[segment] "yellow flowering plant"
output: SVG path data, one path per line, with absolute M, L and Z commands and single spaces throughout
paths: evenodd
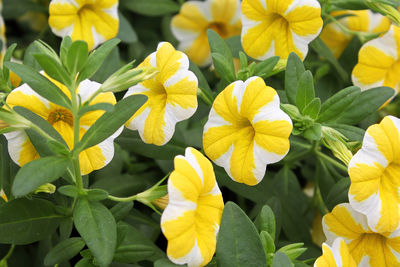
M 400 266 L 400 135 L 399 68 L 399 2 L 394 0 L 120 0 L 15 0 L 2 2 L 0 81 L 0 266 L 83 266 L 228 267 L 232 266 L 261 267 L 385 267 Z

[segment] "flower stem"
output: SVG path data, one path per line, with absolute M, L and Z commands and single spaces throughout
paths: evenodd
M 135 201 L 137 199 L 137 195 L 135 195 L 128 197 L 117 197 L 109 195 L 108 198 L 108 199 L 118 202 L 126 202 Z
M 12 244 L 9 250 L 5 256 L 0 260 L 3 261 L 7 261 L 11 256 L 14 250 L 15 246 L 15 244 Z
M 330 157 L 319 151 L 315 151 L 315 154 L 322 159 L 330 163 L 338 168 L 343 171 L 347 173 L 348 170 L 346 166 L 335 160 Z

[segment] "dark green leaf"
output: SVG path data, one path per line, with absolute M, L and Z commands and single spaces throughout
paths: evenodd
M 77 40 L 79 41 L 74 41 L 71 45 L 68 51 L 66 64 L 70 74 L 74 75 L 79 72 L 83 68 L 86 63 L 88 59 L 88 44 L 84 41 L 83 41 Z
M 72 42 L 72 40 L 70 36 L 65 36 L 62 41 L 60 47 L 60 57 L 61 61 L 64 66 L 67 66 L 67 59 L 68 51 L 71 46 Z
M 34 56 L 37 61 L 47 75 L 59 82 L 67 86 L 68 88 L 71 84 L 71 79 L 68 73 L 60 63 L 52 57 L 48 55 L 44 54 L 35 54 Z
M 87 199 L 90 201 L 100 201 L 106 199 L 108 196 L 109 195 L 107 191 L 100 189 L 90 189 L 86 191 L 87 195 Z
M 4 64 L 21 78 L 23 82 L 27 83 L 33 90 L 41 96 L 54 103 L 69 109 L 71 108 L 71 103 L 67 96 L 53 83 L 45 77 L 39 73 L 31 67 L 24 65 L 12 62 L 5 62 Z
M 135 31 L 132 27 L 130 23 L 120 11 L 119 13 L 119 29 L 117 37 L 119 39 L 123 42 L 126 43 L 133 43 L 138 41 L 138 39 L 137 35 Z
M 213 96 L 214 94 L 209 85 L 206 79 L 201 71 L 197 66 L 197 65 L 190 61 L 189 69 L 195 74 L 198 80 L 198 86 L 210 96 L 212 100 L 214 98 Z
M 29 200 L 24 198 L 13 200 L 5 204 L 0 206 L 0 243 L 5 244 L 13 244 L 18 245 L 29 244 L 43 239 L 49 236 L 57 229 L 59 221 L 63 217 L 55 212 L 55 206 L 49 201 L 38 199 Z
M 212 58 L 214 66 L 216 71 L 220 76 L 221 78 L 229 83 L 231 83 L 236 80 L 235 72 L 233 67 L 231 68 L 229 67 L 230 65 L 229 61 L 221 54 L 219 53 L 211 53 Z
M 279 252 L 275 254 L 273 261 L 272 267 L 292 267 L 292 264 L 288 256 L 282 252 Z
M 234 266 L 259 267 L 266 266 L 266 256 L 264 251 L 256 228 L 244 212 L 233 202 L 228 202 L 225 206 L 223 213 L 219 232 L 217 242 L 217 250 L 216 248 L 218 266 L 224 267 L 225 266 Z
M 40 53 L 40 51 L 39 49 L 34 42 L 32 42 L 25 51 L 24 55 L 23 64 L 27 66 L 29 66 L 38 71 L 42 70 L 41 69 L 41 68 L 37 61 L 35 60 L 34 55 Z
M 268 77 L 268 76 L 272 71 L 274 67 L 275 67 L 279 60 L 279 56 L 275 56 L 258 63 L 257 64 L 254 71 L 254 75 L 256 75 L 261 77 L 264 79 Z
M 132 209 L 134 205 L 133 201 L 129 201 L 131 202 L 121 202 L 112 207 L 110 210 L 114 217 L 116 221 L 118 221 L 124 219 L 129 213 Z
M 310 116 L 311 118 L 315 120 L 318 116 L 321 108 L 321 102 L 320 98 L 314 98 L 303 110 L 303 114 L 306 115 Z
M 8 62 L 10 61 L 15 49 L 17 45 L 17 44 L 14 43 L 9 47 L 7 49 L 3 59 L 3 62 Z M 5 66 L 3 66 L 3 76 L 4 80 L 8 80 L 9 78 L 9 69 Z
M 320 122 L 324 122 L 335 119 L 358 97 L 361 93 L 360 87 L 352 86 L 344 89 L 335 94 L 324 102 L 321 107 L 320 116 L 319 114 L 318 121 Z
M 230 49 L 228 45 L 227 44 L 218 33 L 208 28 L 207 33 L 208 40 L 210 47 L 211 53 L 216 53 L 220 54 L 226 59 L 227 65 L 226 67 L 232 72 L 234 73 L 233 57 Z
M 182 265 L 178 265 L 171 262 L 167 259 L 161 259 L 157 260 L 154 264 L 154 267 L 182 267 Z
M 314 99 L 315 95 L 313 79 L 312 73 L 309 71 L 305 71 L 301 76 L 298 82 L 296 100 L 296 105 L 304 115 L 303 111 L 306 106 Z
M 12 191 L 15 197 L 20 197 L 32 192 L 40 186 L 46 183 L 52 182 L 59 178 L 66 170 L 70 162 L 69 158 L 55 156 L 46 157 L 37 159 L 26 164 L 19 170 L 16 176 L 12 187 Z
M 111 262 L 113 258 L 117 240 L 116 225 L 115 220 L 110 211 L 104 206 L 98 202 L 91 202 L 84 198 L 78 199 L 78 201 L 74 211 L 74 224 L 79 233 L 85 241 L 85 242 L 94 256 L 97 263 L 101 266 L 108 266 Z
M 344 203 L 348 202 L 348 192 L 350 185 L 350 179 L 348 178 L 344 178 L 340 180 L 339 180 L 332 188 L 327 197 L 326 204 L 329 210 L 332 210 L 337 204 Z
M 274 214 L 272 210 L 268 205 L 264 205 L 261 210 L 259 215 L 258 216 L 255 221 L 255 224 L 259 232 L 264 231 L 268 232 L 274 240 L 275 236 L 275 229 L 276 227 L 275 222 L 275 218 Z
M 343 124 L 327 124 L 327 126 L 331 127 L 337 130 L 341 133 L 351 141 L 362 141 L 364 137 L 365 133 L 365 130 L 362 129 L 354 126 Z
M 229 47 L 232 53 L 232 56 L 235 58 L 239 58 L 239 52 L 243 52 L 243 49 L 241 43 L 241 38 L 239 34 L 238 36 L 234 36 L 224 39 L 224 40 Z
M 68 196 L 74 198 L 79 195 L 79 190 L 76 186 L 72 185 L 66 185 L 58 188 L 58 192 L 66 196 Z
M 139 14 L 150 16 L 157 16 L 174 13 L 179 11 L 180 7 L 177 3 L 171 0 L 136 0 L 134 1 L 128 0 L 121 2 L 121 5 L 130 10 Z
M 73 237 L 75 238 L 70 238 L 63 241 L 59 243 L 49 251 L 44 260 L 44 264 L 48 266 L 52 266 L 54 265 L 70 259 L 74 257 L 76 255 L 82 250 L 85 245 L 85 243 L 82 238 L 78 237 Z
M 119 247 L 118 247 L 115 253 L 113 261 L 124 263 L 136 263 L 136 262 L 145 260 L 154 255 L 155 252 L 153 247 L 151 246 L 144 245 L 140 244 L 129 244 L 131 245 L 127 245 Z
M 103 141 L 114 133 L 127 121 L 131 118 L 134 114 L 145 102 L 147 98 L 141 95 L 133 95 L 119 101 L 114 107 L 114 110 L 110 112 L 105 112 L 88 130 L 81 139 L 76 148 L 78 151 L 82 151 L 99 143 Z
M 337 7 L 342 9 L 351 10 L 360 10 L 369 9 L 364 0 L 335 0 L 330 3 Z
M 97 265 L 94 265 L 92 259 L 88 258 L 84 258 L 80 260 L 74 267 L 97 267 Z
M 298 85 L 298 81 L 305 71 L 305 69 L 302 60 L 295 53 L 291 53 L 288 58 L 285 75 L 285 88 L 286 94 L 290 104 L 296 104 L 297 89 Z

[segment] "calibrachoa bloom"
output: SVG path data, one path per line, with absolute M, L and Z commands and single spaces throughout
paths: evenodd
M 363 90 L 364 90 L 380 86 L 387 86 L 399 91 L 400 81 L 400 28 L 393 25 L 387 33 L 381 37 L 370 41 L 363 45 L 359 52 L 357 64 L 353 70 L 352 74 L 352 78 L 354 85 L 358 86 Z
M 333 11 L 330 15 L 334 17 L 343 16 L 347 16 L 339 19 L 337 21 L 350 30 L 365 33 L 380 33 L 387 32 L 389 29 L 391 24 L 389 19 L 380 14 L 373 12 L 369 10 L 346 10 L 342 11 Z M 324 42 L 332 51 L 336 57 L 339 57 L 344 50 L 347 46 L 353 37 L 353 35 L 346 33 L 338 27 L 337 23 L 331 22 L 325 26 L 321 33 L 320 37 Z
M 324 216 L 323 221 L 324 232 L 327 238 L 327 244 L 332 244 L 337 237 L 343 238 L 347 244 L 351 255 L 359 267 L 369 266 L 374 267 L 387 267 L 400 266 L 400 228 L 393 232 L 377 233 L 368 227 L 367 217 L 356 211 L 347 203 L 336 205 L 332 212 Z
M 318 258 L 315 263 L 313 267 L 355 267 L 357 266 L 353 258 L 350 254 L 349 249 L 345 241 L 341 238 L 336 238 L 331 247 L 325 243 L 322 245 L 323 255 Z
M 54 34 L 55 34 L 61 37 L 71 36 L 72 40 L 83 40 L 87 42 L 90 50 L 103 42 L 116 36 L 118 32 L 119 25 L 118 12 L 118 0 L 52 0 L 49 7 L 49 24 Z
M 163 145 L 171 139 L 175 130 L 175 124 L 180 121 L 187 119 L 193 115 L 197 108 L 197 97 L 198 83 L 197 78 L 189 69 L 189 62 L 187 57 L 184 53 L 175 50 L 173 46 L 167 42 L 161 42 L 158 46 L 156 51 L 149 55 L 138 67 L 152 66 L 158 69 L 159 73 L 152 78 L 130 88 L 124 97 L 135 94 L 141 94 L 148 97 L 147 101 L 134 115 L 126 124 L 129 129 L 138 130 L 143 142 L 158 145 Z
M 266 165 L 281 160 L 287 153 L 290 145 L 288 138 L 292 130 L 292 122 L 288 115 L 280 109 L 279 96 L 273 88 L 266 86 L 264 80 L 259 77 L 252 77 L 245 81 L 237 81 L 229 85 L 216 97 L 204 128 L 203 145 L 206 155 L 218 165 L 224 167 L 226 171 L 233 180 L 250 185 L 254 185 L 261 181 L 265 173 Z
M 167 254 L 170 260 L 178 264 L 183 264 L 187 263 L 189 267 L 204 266 L 211 260 L 216 248 L 216 237 L 218 232 L 224 206 L 222 195 L 216 181 L 215 176 L 211 162 L 198 151 L 192 148 L 186 148 L 185 152 L 185 156 L 176 156 L 174 160 L 174 170 L 171 174 L 168 181 L 168 186 L 169 202 L 161 217 L 161 228 L 168 241 Z
M 222 38 L 226 38 L 237 35 L 240 35 L 241 28 L 240 15 L 240 4 L 239 0 L 206 0 L 205 2 L 197 1 L 189 1 L 184 3 L 181 8 L 180 13 L 173 18 L 171 22 L 171 28 L 174 35 L 180 41 L 179 49 L 185 52 L 192 61 L 197 64 L 203 66 L 211 63 L 211 58 L 207 35 L 206 33 L 207 29 L 211 29 L 217 32 Z
M 283 59 L 287 59 L 291 52 L 295 52 L 300 58 L 304 59 L 308 52 L 308 43 L 318 36 L 322 28 L 323 22 L 321 16 L 321 9 L 318 0 L 243 0 L 242 5 L 242 45 L 245 52 L 250 56 L 256 59 L 263 60 L 273 56 L 279 56 Z
M 349 174 L 351 181 L 349 192 L 349 199 L 353 208 L 367 216 L 369 225 L 374 231 L 381 232 L 389 232 L 399 227 L 400 219 L 400 197 L 399 193 L 400 185 L 400 119 L 390 116 L 386 116 L 381 123 L 370 126 L 367 130 L 363 140 L 362 148 L 354 155 L 349 164 Z
M 70 149 L 72 149 L 74 141 L 73 128 L 73 117 L 71 111 L 48 101 L 32 90 L 26 83 L 11 92 L 7 98 L 6 102 L 11 107 L 16 106 L 20 106 L 30 110 L 49 122 L 59 133 L 63 138 Z M 122 132 L 122 126 L 118 131 L 99 144 L 89 148 L 80 153 L 79 158 L 82 175 L 87 174 L 103 167 L 110 162 L 114 154 L 114 147 L 113 140 Z M 39 157 L 38 153 L 24 131 L 16 131 L 4 134 L 8 141 L 8 149 L 11 157 L 14 162 L 21 166 Z M 82 103 L 90 97 L 96 90 L 100 88 L 101 84 L 87 80 L 81 82 L 77 92 L 81 99 Z M 105 112 L 100 110 L 87 113 L 80 118 L 80 137 L 82 137 L 86 130 Z M 113 93 L 100 93 L 90 104 L 101 103 L 108 103 L 115 104 L 116 100 Z M 70 95 L 67 88 L 56 81 L 52 80 L 56 85 L 68 95 Z

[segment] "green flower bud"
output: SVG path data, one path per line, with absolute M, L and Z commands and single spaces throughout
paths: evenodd
M 53 194 L 56 190 L 56 186 L 50 183 L 45 183 L 47 184 L 44 184 L 38 187 L 34 192 L 34 194 L 40 193 L 40 192 L 44 193 Z
M 335 129 L 329 127 L 323 126 L 322 129 L 322 138 L 321 140 L 324 145 L 331 150 L 334 156 L 339 159 L 348 166 L 349 163 L 353 155 L 348 146 L 346 142 L 347 138 Z
M 366 0 L 365 2 L 368 7 L 372 10 L 381 14 L 388 17 L 396 26 L 400 26 L 400 13 L 397 9 L 390 5 L 381 3 L 375 0 Z

